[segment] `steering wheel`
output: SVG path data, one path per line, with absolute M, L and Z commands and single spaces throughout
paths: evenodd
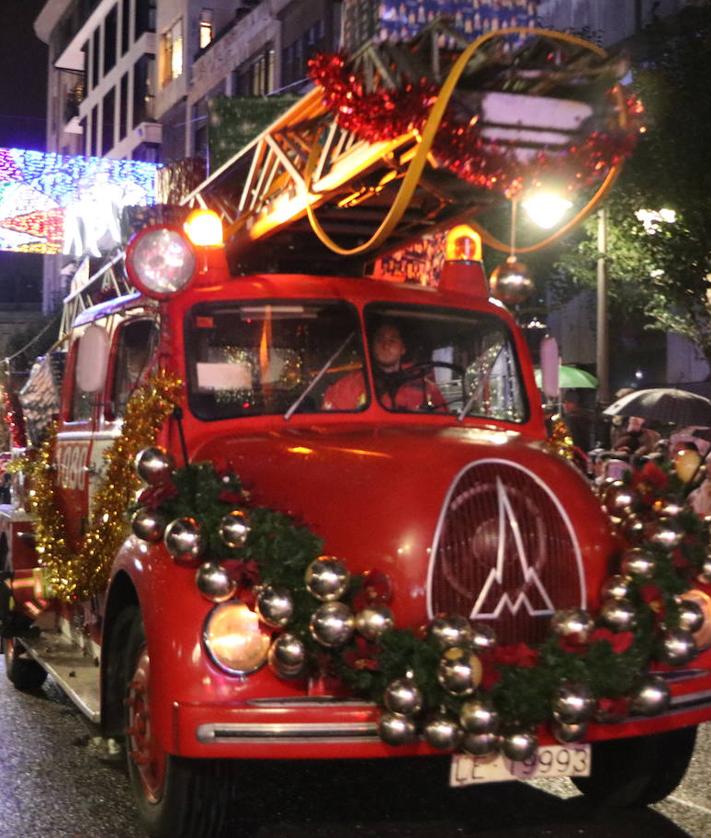
M 423 380 L 423 395 L 424 393 L 424 382 L 426 373 L 436 368 L 441 368 L 450 370 L 456 373 L 460 376 L 462 392 L 459 398 L 448 400 L 443 400 L 443 407 L 449 408 L 451 405 L 461 400 L 463 404 L 466 399 L 465 397 L 464 380 L 464 369 L 459 365 L 451 363 L 438 361 L 424 361 L 406 367 L 399 370 L 394 376 L 394 381 L 397 385 L 394 392 L 396 392 L 406 384 L 419 380 Z M 419 410 L 433 410 L 424 401 Z

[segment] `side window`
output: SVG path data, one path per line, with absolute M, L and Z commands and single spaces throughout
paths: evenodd
M 157 345 L 158 331 L 155 321 L 143 319 L 127 323 L 119 329 L 111 398 L 111 405 L 114 416 L 119 417 L 123 415 L 128 401 L 133 391 L 142 380 L 143 375 L 150 366 Z

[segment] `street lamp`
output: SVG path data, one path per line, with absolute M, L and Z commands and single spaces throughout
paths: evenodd
M 539 191 L 529 194 L 521 203 L 531 220 L 543 229 L 550 229 L 558 225 L 568 210 L 573 206 L 572 202 L 552 192 Z

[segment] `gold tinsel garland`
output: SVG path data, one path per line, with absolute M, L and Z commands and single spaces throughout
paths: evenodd
M 126 536 L 127 524 L 125 513 L 140 483 L 134 468 L 135 455 L 143 448 L 154 445 L 161 426 L 173 408 L 182 382 L 160 369 L 152 378 L 134 392 L 127 404 L 121 433 L 105 454 L 103 479 L 94 497 L 89 519 L 89 528 L 77 553 L 73 552 L 68 545 L 64 520 L 55 498 L 55 453 L 57 426 L 52 427 L 35 460 L 26 465 L 30 479 L 29 510 L 35 518 L 35 538 L 39 564 L 48 571 L 47 583 L 54 597 L 66 602 L 84 599 L 103 590 L 108 580 L 112 563 L 118 549 Z
M 572 438 L 565 422 L 560 416 L 554 416 L 552 422 L 552 428 L 547 440 L 550 450 L 567 460 L 572 460 L 574 456 L 573 452 L 574 446 Z

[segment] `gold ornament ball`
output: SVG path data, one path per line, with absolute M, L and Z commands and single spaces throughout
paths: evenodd
M 699 453 L 691 449 L 683 449 L 676 454 L 674 458 L 674 469 L 676 474 L 682 482 L 686 484 L 692 481 L 698 472 L 702 461 Z
M 490 277 L 490 287 L 492 296 L 507 305 L 517 305 L 528 299 L 533 292 L 535 287 L 527 266 L 513 257 L 509 257 L 505 262 L 495 268 Z

